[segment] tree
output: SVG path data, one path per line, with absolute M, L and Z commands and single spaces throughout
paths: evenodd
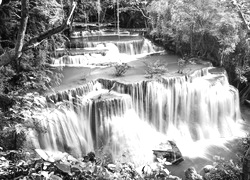
M 63 34 L 59 33 L 67 28 L 71 21 L 73 12 L 76 6 L 75 2 L 69 12 L 67 18 L 63 16 L 63 10 L 60 4 L 55 1 L 27 0 L 22 0 L 20 5 L 19 1 L 13 0 L 6 4 L 2 4 L 0 7 L 8 7 L 7 11 L 5 12 L 6 16 L 0 19 L 3 23 L 3 29 L 0 33 L 0 37 L 6 38 L 1 43 L 4 49 L 4 53 L 0 57 L 0 66 L 6 66 L 0 69 L 3 77 L 7 70 L 12 71 L 12 76 L 5 78 L 9 80 L 1 83 L 5 83 L 5 94 L 13 90 L 17 91 L 17 89 L 21 90 L 25 92 L 29 87 L 33 89 L 38 86 L 42 89 L 46 90 L 54 80 L 58 80 L 58 76 L 51 71 L 51 67 L 47 66 L 51 52 L 55 49 L 57 45 L 63 45 L 59 42 L 63 42 Z M 7 37 L 3 34 L 8 31 L 14 32 L 18 30 L 17 35 L 11 34 Z M 1 8 L 0 14 L 4 12 L 5 8 Z M 16 24 L 20 21 L 19 27 L 18 29 Z M 22 83 L 26 85 L 28 84 L 28 86 L 23 86 Z M 9 69 L 5 67 L 9 65 Z M 13 87 L 8 89 L 7 88 L 13 86 Z M 10 29 L 8 25 L 8 24 L 10 24 Z M 6 41 L 11 43 L 5 43 Z M 9 23 L 9 21 L 14 23 Z M 55 73 L 59 75 L 56 71 Z
M 242 101 L 248 97 L 249 99 L 250 89 L 248 81 L 250 79 L 249 66 L 249 21 L 250 23 L 249 10 L 250 5 L 249 1 L 240 1 L 236 0 L 232 1 L 228 1 L 220 0 L 221 1 L 212 0 L 208 1 L 204 0 L 180 0 L 176 1 L 172 0 L 154 0 L 148 7 L 151 20 L 152 29 L 151 34 L 154 39 L 161 43 L 167 48 L 182 56 L 197 57 L 211 61 L 212 61 L 215 66 L 221 66 L 227 69 L 229 77 L 230 83 L 239 88 Z
M 80 22 L 85 22 L 85 23 L 89 22 L 89 18 L 92 16 L 96 16 L 97 12 L 96 2 L 94 1 L 83 0 L 79 0 L 77 1 L 78 5 L 76 8 L 75 12 L 77 12 L 74 15 L 74 20 Z
M 78 5 L 76 9 L 76 13 L 74 17 L 75 21 L 86 22 L 84 23 L 90 22 L 111 23 L 112 23 L 116 22 L 117 10 L 117 0 L 110 0 L 94 1 L 78 0 Z M 147 11 L 147 7 L 150 3 L 153 0 L 119 0 L 118 2 L 119 6 L 120 22 L 121 26 L 126 27 L 147 27 L 148 25 L 148 19 L 149 19 Z M 98 18 L 98 13 L 99 15 L 99 21 Z
M 76 4 L 74 3 L 70 12 L 69 16 L 63 21 L 62 25 L 53 28 L 47 31 L 42 33 L 37 36 L 30 39 L 29 41 L 25 42 L 25 34 L 27 29 L 28 19 L 29 11 L 28 13 L 28 8 L 29 0 L 22 0 L 21 3 L 21 8 L 22 6 L 21 13 L 21 20 L 17 38 L 15 46 L 15 48 L 5 52 L 5 53 L 0 56 L 0 66 L 6 65 L 12 62 L 14 62 L 15 65 L 16 63 L 16 68 L 18 68 L 18 67 L 17 63 L 19 58 L 20 58 L 24 51 L 26 51 L 39 45 L 45 39 L 66 29 L 66 28 L 70 23 L 71 18 L 74 10 L 76 6 Z
M 121 13 L 128 13 L 129 18 L 130 19 L 126 20 L 127 24 L 127 27 L 129 27 L 132 20 L 137 21 L 138 25 L 136 26 L 140 26 L 143 27 L 143 26 L 147 28 L 149 25 L 148 23 L 150 19 L 147 9 L 147 8 L 150 4 L 153 1 L 151 0 L 121 0 L 120 5 L 121 5 L 120 9 Z M 138 24 L 142 22 L 144 22 L 144 25 L 140 24 Z
M 2 54 L 0 51 L 0 130 L 7 126 L 6 132 L 11 132 L 17 126 L 19 130 L 21 126 L 30 126 L 29 121 L 37 123 L 32 116 L 25 116 L 25 112 L 34 110 L 36 107 L 33 94 L 38 93 L 43 93 L 51 87 L 53 83 L 59 83 L 61 73 L 56 69 L 48 66 L 51 54 L 57 45 L 62 45 L 61 42 L 64 42 L 62 32 L 70 25 L 76 4 L 75 2 L 69 7 L 71 7 L 66 16 L 62 6 L 55 0 L 12 0 L 8 1 L 4 1 L 0 6 L 0 14 L 5 15 L 0 17 L 1 26 L 0 35 L 0 43 L 2 47 Z M 4 35 L 6 31 L 9 36 Z
M 190 56 L 201 56 L 205 57 L 212 56 L 217 59 L 223 60 L 224 55 L 234 51 L 236 45 L 239 41 L 238 35 L 238 28 L 241 22 L 237 15 L 237 13 L 227 7 L 223 1 L 219 1 L 211 0 L 213 1 L 197 0 L 184 0 L 174 1 L 168 0 L 170 1 L 154 1 L 149 8 L 152 18 L 153 34 L 156 35 L 166 37 L 171 39 L 175 46 L 175 52 L 182 54 L 190 54 Z M 219 51 L 215 52 L 217 48 Z

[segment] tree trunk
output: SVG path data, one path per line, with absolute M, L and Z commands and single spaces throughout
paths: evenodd
M 35 47 L 40 44 L 43 40 L 53 35 L 61 32 L 66 29 L 69 24 L 72 17 L 74 11 L 76 7 L 76 3 L 73 3 L 70 13 L 67 19 L 59 26 L 49 30 L 43 33 L 38 36 L 31 39 L 31 40 L 24 44 L 24 40 L 28 21 L 28 6 L 29 0 L 22 0 L 22 14 L 20 26 L 18 34 L 17 41 L 15 48 L 7 51 L 0 56 L 0 67 L 3 66 L 8 65 L 12 60 L 14 64 L 17 68 L 18 66 L 18 58 L 20 58 L 23 52 L 26 51 L 31 48 Z
M 192 58 L 194 55 L 194 25 L 193 23 L 190 27 L 190 54 Z
M 22 54 L 22 50 L 23 48 L 25 35 L 27 27 L 28 19 L 28 8 L 29 0 L 22 0 L 21 3 L 22 3 L 21 10 L 21 21 L 18 33 L 17 40 L 15 47 L 15 55 L 13 59 L 10 59 L 14 61 L 14 65 L 17 70 L 19 69 L 18 59 L 20 58 Z

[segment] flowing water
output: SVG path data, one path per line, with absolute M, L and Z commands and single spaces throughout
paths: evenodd
M 204 68 L 187 75 L 172 77 L 162 77 L 156 80 L 146 80 L 134 83 L 124 83 L 107 79 L 99 79 L 85 84 L 80 87 L 52 94 L 43 99 L 44 105 L 42 112 L 41 124 L 46 128 L 47 133 L 34 133 L 34 145 L 39 148 L 56 151 L 65 151 L 75 156 L 80 157 L 91 151 L 107 154 L 114 161 L 129 161 L 135 163 L 137 166 L 152 162 L 153 157 L 152 150 L 162 143 L 172 140 L 176 142 L 184 156 L 195 157 L 204 156 L 203 146 L 196 142 L 206 142 L 213 141 L 222 144 L 219 139 L 232 137 L 241 135 L 241 128 L 238 123 L 240 119 L 239 98 L 238 91 L 228 84 L 227 76 L 222 73 L 210 73 L 212 68 Z M 133 59 L 133 55 L 147 54 L 157 51 L 149 41 L 140 37 L 129 39 L 124 38 L 118 39 L 104 40 L 96 39 L 87 41 L 83 38 L 73 39 L 68 47 L 71 52 L 59 51 L 53 62 L 52 66 L 84 66 L 115 62 L 126 62 Z
M 100 79 L 86 84 L 79 88 L 73 89 L 48 96 L 46 107 L 43 113 L 48 117 L 41 122 L 47 129 L 47 134 L 36 134 L 36 146 L 44 149 L 65 151 L 79 157 L 90 151 L 96 151 L 102 149 L 102 152 L 108 153 L 115 160 L 126 160 L 131 161 L 138 165 L 152 161 L 152 150 L 160 143 L 169 140 L 174 140 L 180 148 L 184 155 L 191 155 L 188 151 L 192 142 L 237 136 L 240 131 L 237 121 L 240 120 L 239 99 L 237 90 L 228 84 L 227 76 L 224 74 L 211 74 L 208 67 L 197 71 L 192 74 L 187 76 L 171 77 L 163 77 L 157 80 L 148 80 L 135 83 L 125 83 L 104 79 Z M 193 150 L 193 156 L 198 156 L 197 152 Z
M 107 39 L 105 42 L 104 40 L 86 41 L 85 39 L 79 38 L 73 39 L 68 46 L 69 50 L 58 50 L 55 57 L 52 62 L 53 66 L 83 66 L 101 64 L 113 62 L 113 63 L 122 62 L 128 62 L 128 60 L 133 60 L 135 56 L 152 53 L 154 53 L 161 50 L 161 48 L 156 47 L 147 39 L 137 36 L 139 37 L 121 37 L 122 39 L 115 37 L 117 39 L 113 39 L 114 37 L 110 40 Z

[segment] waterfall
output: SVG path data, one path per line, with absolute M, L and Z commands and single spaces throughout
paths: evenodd
M 142 39 L 140 40 L 126 41 L 122 42 L 115 42 L 115 44 L 118 48 L 120 53 L 124 54 L 133 55 L 149 53 L 155 52 L 155 50 L 152 45 L 152 44 L 149 40 L 145 39 Z
M 224 75 L 213 75 L 209 73 L 207 68 L 196 72 L 188 77 L 183 76 L 181 77 L 166 78 L 158 81 L 147 81 L 131 84 L 116 83 L 114 90 L 120 93 L 125 93 L 130 95 L 132 99 L 134 108 L 141 119 L 155 126 L 159 132 L 166 134 L 168 138 L 172 138 L 171 136 L 182 138 L 184 137 L 190 140 L 197 140 L 206 138 L 223 137 L 227 137 L 233 135 L 233 125 L 240 117 L 238 92 L 233 87 L 228 84 L 227 77 Z M 110 88 L 115 82 L 102 79 L 98 81 L 106 88 Z M 172 129 L 177 132 L 172 133 Z
M 95 81 L 78 88 L 51 95 L 46 98 L 49 105 L 44 110 L 47 118 L 42 121 L 42 125 L 47 127 L 47 133 L 37 135 L 38 143 L 40 147 L 46 149 L 66 151 L 78 157 L 86 153 L 100 148 L 104 148 L 112 153 L 113 157 L 117 157 L 127 150 L 134 161 L 140 161 L 152 153 L 152 149 L 158 142 L 169 140 L 190 142 L 199 140 L 234 136 L 238 131 L 236 124 L 240 118 L 239 101 L 238 91 L 228 84 L 228 80 L 226 74 L 210 74 L 210 68 L 206 68 L 196 71 L 188 76 L 170 77 L 166 77 L 156 80 L 150 80 L 133 83 L 125 83 L 103 79 L 99 79 Z M 67 103 L 58 107 L 63 101 Z M 53 103 L 57 108 L 51 108 Z
M 110 127 L 112 119 L 120 118 L 124 115 L 126 111 L 132 107 L 131 102 L 131 98 L 127 95 L 123 95 L 115 93 L 107 93 L 107 90 L 94 89 L 86 95 L 87 94 L 82 93 L 82 87 L 80 91 L 68 91 L 68 96 L 65 96 L 65 91 L 57 94 L 46 97 L 47 100 L 50 104 L 42 112 L 46 118 L 41 120 L 41 125 L 46 128 L 47 133 L 37 133 L 38 142 L 34 144 L 39 144 L 40 148 L 51 150 L 59 150 L 68 152 L 78 157 L 80 157 L 88 152 L 95 150 L 96 148 L 100 148 L 108 144 L 112 142 L 111 134 L 112 128 Z M 51 101 L 55 102 L 56 108 L 51 108 Z
M 135 40 L 105 41 L 106 42 L 99 41 L 95 42 L 89 41 L 81 41 L 81 39 L 76 40 L 71 42 L 69 51 L 63 50 L 58 50 L 54 59 L 53 57 L 52 64 L 54 66 L 85 66 L 92 65 L 98 63 L 117 62 L 117 59 L 128 59 L 127 56 L 123 58 L 124 55 L 136 55 L 153 53 L 161 49 L 154 47 L 152 43 L 147 39 L 142 38 Z

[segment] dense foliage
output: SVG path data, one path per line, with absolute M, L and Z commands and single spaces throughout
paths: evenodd
M 170 0 L 159 0 L 157 1 L 153 1 L 148 8 L 151 20 L 151 35 L 154 40 L 162 44 L 167 49 L 184 57 L 199 57 L 211 61 L 216 66 L 223 66 L 228 72 L 230 82 L 239 88 L 242 102 L 249 97 L 250 88 L 248 80 L 250 79 L 249 72 L 249 43 L 248 36 L 249 32 L 248 21 L 249 20 L 247 9 L 249 6 L 249 1 L 233 1 L 213 0 L 209 1 L 203 0 L 180 0 L 176 1 Z
M 98 159 L 93 152 L 88 153 L 87 155 L 82 158 L 77 159 L 73 157 L 66 153 L 57 152 L 57 154 L 51 152 L 47 152 L 40 149 L 36 149 L 36 152 L 41 156 L 36 158 L 30 158 L 31 154 L 18 151 L 10 151 L 0 152 L 0 179 L 27 179 L 25 180 L 34 179 L 39 179 L 43 180 L 47 179 L 56 180 L 66 180 L 83 179 L 81 180 L 105 179 L 109 180 L 114 179 L 141 179 L 139 175 L 135 170 L 134 164 L 125 163 L 117 165 L 105 163 L 105 161 L 98 161 Z
M 78 22 L 92 23 L 96 23 L 109 24 L 110 26 L 117 27 L 117 12 L 119 12 L 119 23 L 120 27 L 127 28 L 143 28 L 148 27 L 148 21 L 149 19 L 148 14 L 147 7 L 152 0 L 119 0 L 117 4 L 117 0 L 88 1 L 86 0 L 78 0 L 78 6 L 76 12 L 74 16 L 74 20 Z
M 30 127 L 25 120 L 32 121 L 34 120 L 23 114 L 24 111 L 34 109 L 33 102 L 33 98 L 26 93 L 34 92 L 42 94 L 53 86 L 57 85 L 60 83 L 62 75 L 60 69 L 49 66 L 50 59 L 53 54 L 55 49 L 62 46 L 65 41 L 64 35 L 60 32 L 40 41 L 33 44 L 35 45 L 25 51 L 22 45 L 23 43 L 19 43 L 21 48 L 22 53 L 19 56 L 13 55 L 18 47 L 18 41 L 22 42 L 20 35 L 23 24 L 21 23 L 23 19 L 23 13 L 21 10 L 21 2 L 16 0 L 5 0 L 0 6 L 0 56 L 1 62 L 3 57 L 7 57 L 9 63 L 0 67 L 0 123 L 1 139 L 7 139 L 5 138 L 9 134 L 15 134 L 13 138 L 9 138 L 10 142 L 5 141 L 6 144 L 1 145 L 6 149 L 15 149 L 20 147 L 23 143 L 19 143 L 18 138 L 25 138 L 25 135 L 21 131 L 17 130 L 18 127 L 23 126 Z M 28 10 L 29 16 L 26 29 L 24 29 L 24 33 L 23 42 L 27 43 L 41 34 L 61 24 L 65 16 L 62 6 L 55 1 L 50 1 L 30 0 L 28 4 Z
M 143 166 L 140 168 L 135 168 L 134 163 L 124 162 L 119 162 L 113 163 L 103 155 L 103 157 L 97 157 L 95 153 L 91 152 L 80 158 L 76 158 L 66 153 L 58 152 L 45 151 L 41 149 L 35 149 L 35 153 L 31 153 L 18 150 L 4 151 L 0 150 L 0 179 L 21 179 L 25 180 L 34 179 L 69 180 L 79 179 L 88 180 L 96 179 L 97 180 L 118 180 L 122 179 L 127 180 L 141 180 L 146 179 L 163 180 L 180 180 L 180 178 L 171 174 L 168 170 L 166 164 L 164 164 L 166 159 L 161 159 L 157 158 L 157 162 Z M 231 160 L 227 161 L 220 157 L 216 156 L 214 165 L 205 166 L 199 175 L 193 167 L 189 168 L 185 171 L 185 180 L 192 179 L 200 180 L 204 179 L 209 180 L 239 180 L 240 178 L 241 168 Z

